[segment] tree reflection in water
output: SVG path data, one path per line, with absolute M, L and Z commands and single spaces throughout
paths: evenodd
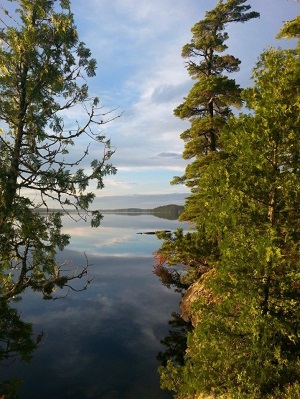
M 0 217 L 0 309 L 0 367 L 8 367 L 18 360 L 29 362 L 35 350 L 43 337 L 43 332 L 34 337 L 33 333 L 32 324 L 22 321 L 18 311 L 13 307 L 13 303 L 21 300 L 23 293 L 29 289 L 38 293 L 42 294 L 43 299 L 54 299 L 67 296 L 70 290 L 79 291 L 85 290 L 92 279 L 87 275 L 89 266 L 87 258 L 84 266 L 74 266 L 70 261 L 56 262 L 56 255 L 58 250 L 63 250 L 69 241 L 69 237 L 61 233 L 61 213 L 50 213 L 42 215 L 30 209 L 23 208 L 20 212 L 13 214 L 3 222 Z M 17 379 L 0 381 L 0 399 L 18 399 L 17 391 L 21 381 Z M 0 206 L 0 216 L 5 214 Z
M 8 367 L 19 359 L 22 361 L 29 362 L 35 349 L 36 349 L 43 338 L 43 332 L 34 337 L 33 335 L 32 324 L 22 321 L 17 310 L 13 308 L 8 300 L 0 299 L 0 368 Z M 0 399 L 17 399 L 17 390 L 22 381 L 18 379 L 0 381 Z
M 169 322 L 170 329 L 167 336 L 160 342 L 167 348 L 163 351 L 160 351 L 157 356 L 157 360 L 160 361 L 162 366 L 166 366 L 168 360 L 172 360 L 173 363 L 180 365 L 184 365 L 184 359 L 185 353 L 187 346 L 187 338 L 188 332 L 192 330 L 192 325 L 190 321 L 185 321 L 181 316 L 181 315 L 173 311 L 171 315 L 172 318 Z
M 169 360 L 178 365 L 184 365 L 185 359 L 185 354 L 187 347 L 187 339 L 188 333 L 194 329 L 190 320 L 185 320 L 178 312 L 172 312 L 171 318 L 168 323 L 170 327 L 168 334 L 161 342 L 166 348 L 165 350 L 158 353 L 157 358 L 160 362 L 162 367 L 166 366 Z M 164 265 L 165 257 L 156 251 L 154 257 L 156 265 L 154 267 L 153 273 L 159 278 L 162 284 L 168 288 L 180 293 L 181 293 L 182 298 L 190 284 L 184 281 L 182 271 L 178 271 L 176 268 L 171 268 Z

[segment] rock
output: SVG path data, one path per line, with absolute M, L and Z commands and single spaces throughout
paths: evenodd
M 181 310 L 181 317 L 186 321 L 191 321 L 193 326 L 195 327 L 201 315 L 197 312 L 193 310 L 193 306 L 195 302 L 201 298 L 204 299 L 207 304 L 211 303 L 214 299 L 213 296 L 212 291 L 205 286 L 204 281 L 209 278 L 212 278 L 215 274 L 214 268 L 201 276 L 200 279 L 193 283 L 187 290 L 184 296 L 180 306 Z

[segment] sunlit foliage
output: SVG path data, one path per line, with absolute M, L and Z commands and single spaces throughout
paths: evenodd
M 253 73 L 253 87 L 243 91 L 242 96 L 250 112 L 229 118 L 219 137 L 221 151 L 215 151 L 210 160 L 200 171 L 197 187 L 194 191 L 193 202 L 200 209 L 194 220 L 197 232 L 205 224 L 208 237 L 217 239 L 218 255 L 213 264 L 213 273 L 201 276 L 198 282 L 203 288 L 190 309 L 195 329 L 189 334 L 184 366 L 180 366 L 171 361 L 161 368 L 162 385 L 176 392 L 176 398 L 198 397 L 236 399 L 297 399 L 300 393 L 300 337 L 299 333 L 300 313 L 299 299 L 300 201 L 300 148 L 299 144 L 300 124 L 300 56 L 298 47 L 286 50 L 269 48 L 261 55 Z M 280 31 L 282 36 L 299 37 L 298 17 Z

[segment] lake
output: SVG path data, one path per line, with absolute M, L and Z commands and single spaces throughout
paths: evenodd
M 148 231 L 165 230 L 174 230 L 183 224 L 177 221 L 161 219 L 152 215 L 126 215 L 106 214 L 100 227 L 96 229 L 83 221 L 75 222 L 64 215 L 64 231 L 72 236 L 70 245 L 58 256 L 58 260 L 72 262 L 72 267 L 85 264 L 85 252 L 90 265 L 90 276 L 94 278 L 87 290 L 80 292 L 70 291 L 66 298 L 53 301 L 44 301 L 40 294 L 27 291 L 20 302 L 11 306 L 17 308 L 23 321 L 32 323 L 36 336 L 43 330 L 44 336 L 39 346 L 34 352 L 31 360 L 28 364 L 16 359 L 11 365 L 1 366 L 2 380 L 15 378 L 23 380 L 18 391 L 21 399 L 69 399 L 89 398 L 106 399 L 167 399 L 172 397 L 171 392 L 160 390 L 157 369 L 159 365 L 155 355 L 164 348 L 160 342 L 167 334 L 169 329 L 168 324 L 172 312 L 179 311 L 180 295 L 164 287 L 153 273 L 154 260 L 152 254 L 160 245 L 160 241 L 153 235 L 140 234 Z

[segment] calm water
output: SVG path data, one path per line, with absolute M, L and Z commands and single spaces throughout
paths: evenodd
M 85 264 L 85 252 L 91 265 L 90 272 L 94 279 L 85 292 L 72 292 L 64 299 L 53 301 L 44 301 L 39 294 L 28 291 L 16 306 L 23 320 L 34 324 L 34 333 L 44 332 L 45 336 L 40 347 L 35 351 L 29 365 L 18 360 L 8 367 L 1 366 L 2 377 L 23 379 L 20 388 L 20 399 L 45 399 L 82 399 L 86 398 L 109 399 L 165 399 L 173 397 L 169 392 L 160 390 L 156 356 L 159 351 L 163 349 L 160 342 L 168 333 L 168 320 L 172 311 L 178 311 L 179 295 L 161 285 L 158 278 L 152 273 L 154 262 L 151 254 L 161 245 L 154 235 L 141 235 L 136 233 L 163 229 L 175 230 L 181 223 L 146 215 L 138 216 L 116 215 L 105 215 L 102 226 L 96 229 L 90 228 L 88 223 L 79 222 L 75 223 L 64 217 L 64 231 L 73 235 L 69 248 L 59 255 L 60 260 L 72 261 L 73 266 Z

